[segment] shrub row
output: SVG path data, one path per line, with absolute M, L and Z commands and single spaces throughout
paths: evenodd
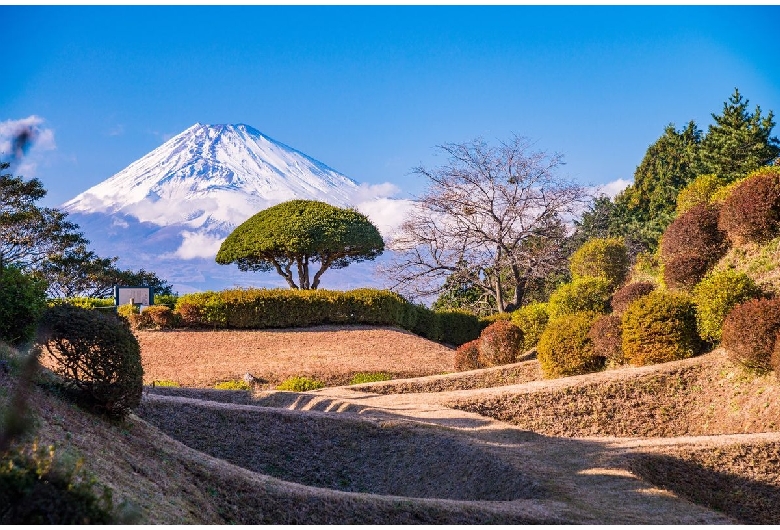
M 232 289 L 218 292 L 210 291 L 180 296 L 176 303 L 176 311 L 180 316 L 182 325 L 189 327 L 204 327 L 238 329 L 257 329 L 302 327 L 324 324 L 360 324 L 397 326 L 432 340 L 455 345 L 459 345 L 474 339 L 478 336 L 483 326 L 478 317 L 466 312 L 456 310 L 436 312 L 423 306 L 412 304 L 400 296 L 387 290 L 359 289 L 347 291 L 270 289 L 253 289 Z

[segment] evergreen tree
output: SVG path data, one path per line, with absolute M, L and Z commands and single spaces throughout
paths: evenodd
M 730 182 L 774 160 L 780 153 L 780 144 L 776 137 L 770 137 L 775 124 L 771 109 L 766 117 L 762 117 L 760 107 L 756 106 L 755 112 L 751 114 L 748 110 L 748 100 L 743 98 L 737 88 L 734 93 L 724 105 L 722 115 L 711 115 L 716 123 L 709 126 L 707 134 L 702 143 L 700 169 L 701 174 L 714 173 L 726 182 Z

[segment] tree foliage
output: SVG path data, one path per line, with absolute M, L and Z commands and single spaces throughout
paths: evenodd
M 319 201 L 303 200 L 292 200 L 261 211 L 236 228 L 222 244 L 216 258 L 217 263 L 224 264 L 236 263 L 241 271 L 274 271 L 283 276 L 292 289 L 316 289 L 324 272 L 331 268 L 343 268 L 354 262 L 374 259 L 383 252 L 384 243 L 377 229 L 366 216 L 354 210 L 335 207 Z M 311 277 L 309 266 L 313 263 L 319 263 L 319 269 Z M 293 267 L 297 272 L 297 284 L 294 277 Z
M 777 138 L 770 135 L 775 124 L 772 111 L 762 118 L 760 106 L 756 106 L 755 112 L 750 113 L 748 109 L 749 100 L 743 98 L 737 88 L 726 103 L 724 102 L 722 115 L 711 114 L 715 122 L 710 126 L 701 146 L 700 163 L 700 173 L 714 173 L 727 182 L 730 182 L 769 163 L 780 155 L 780 143 Z
M 478 287 L 489 299 L 497 312 L 511 311 L 522 305 L 530 284 L 565 266 L 566 255 L 563 243 L 566 237 L 565 217 L 574 215 L 587 199 L 586 189 L 558 177 L 555 170 L 562 164 L 560 156 L 531 151 L 531 144 L 525 138 L 513 137 L 510 141 L 494 147 L 479 139 L 466 143 L 441 145 L 439 149 L 449 158 L 446 164 L 432 169 L 418 166 L 413 172 L 428 181 L 428 188 L 395 236 L 392 247 L 396 252 L 392 263 L 382 271 L 393 283 L 392 287 L 413 298 L 434 295 L 441 292 L 448 278 Z
M 45 308 L 46 304 L 45 284 L 25 274 L 14 266 L 0 268 L 0 342 L 7 342 L 13 345 L 20 345 L 32 338 L 36 328 L 38 318 Z

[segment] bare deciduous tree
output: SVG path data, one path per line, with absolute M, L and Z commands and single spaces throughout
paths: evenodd
M 574 216 L 588 199 L 586 189 L 557 176 L 555 171 L 562 163 L 561 156 L 532 150 L 528 139 L 514 136 L 510 141 L 493 148 L 480 139 L 467 143 L 438 146 L 449 157 L 446 165 L 434 169 L 416 168 L 412 172 L 429 180 L 429 186 L 393 239 L 390 247 L 396 251 L 390 264 L 382 269 L 382 273 L 391 280 L 392 288 L 414 299 L 440 293 L 447 278 L 471 283 L 484 291 L 499 312 L 511 311 L 522 305 L 527 281 L 542 277 L 558 267 L 566 258 L 563 245 L 566 234 L 565 218 Z

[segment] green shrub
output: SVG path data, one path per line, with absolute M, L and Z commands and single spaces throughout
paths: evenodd
M 655 291 L 632 302 L 622 316 L 623 353 L 627 362 L 636 366 L 668 362 L 691 357 L 701 352 L 702 344 L 697 332 L 695 310 L 691 297 L 683 293 L 663 291 Z
M 177 322 L 174 312 L 167 305 L 155 305 L 145 308 L 141 313 L 142 318 L 143 316 L 144 323 L 148 322 L 149 327 L 153 327 L 159 329 L 169 329 L 174 328 Z
M 465 371 L 483 368 L 479 360 L 479 339 L 463 344 L 456 349 L 454 362 L 456 371 Z
M 720 227 L 728 233 L 728 237 L 736 244 L 742 244 L 748 242 L 763 243 L 772 239 L 780 233 L 780 168 L 767 166 L 752 173 L 734 189 L 723 203 L 720 214 Z
M 363 372 L 354 374 L 354 375 L 350 381 L 349 385 L 354 385 L 374 382 L 387 381 L 393 379 L 392 375 L 387 373 L 381 372 Z
M 114 522 L 112 517 L 113 505 L 111 490 L 106 487 L 100 488 L 96 481 L 83 470 L 81 461 L 68 465 L 55 459 L 54 447 L 42 448 L 35 441 L 29 446 L 17 448 L 2 455 L 0 459 L 0 523 L 7 525 L 60 525 L 83 524 L 109 524 Z
M 570 283 L 562 285 L 551 294 L 548 305 L 548 311 L 550 319 L 580 312 L 587 312 L 608 313 L 610 309 L 610 299 L 612 291 L 610 282 L 603 278 L 583 277 L 574 280 Z
M 511 314 L 512 322 L 522 330 L 523 334 L 523 340 L 522 351 L 530 350 L 536 346 L 546 326 L 549 319 L 548 307 L 547 303 L 541 302 L 533 302 L 515 311 Z
M 277 386 L 277 390 L 298 392 L 302 392 L 324 388 L 325 384 L 321 382 L 304 376 L 305 377 L 292 377 L 287 379 Z
M 585 277 L 595 277 L 607 279 L 612 290 L 618 287 L 625 280 L 629 267 L 629 261 L 627 248 L 623 240 L 618 238 L 595 238 L 587 241 L 573 254 L 570 260 L 570 269 L 574 280 Z
M 158 294 L 154 294 L 154 301 L 155 305 L 162 305 L 166 306 L 172 310 L 174 310 L 178 299 L 178 295 Z
M 519 327 L 507 320 L 500 320 L 495 322 L 483 330 L 478 340 L 479 358 L 479 362 L 482 366 L 487 367 L 497 366 L 509 364 L 516 362 L 519 355 L 522 351 L 523 335 L 522 331 Z
M 478 318 L 483 329 L 498 321 L 511 321 L 511 313 L 503 312 L 501 313 L 496 313 L 489 315 Z
M 74 297 L 70 298 L 66 298 L 49 300 L 48 304 L 49 306 L 67 304 L 87 309 L 106 308 L 113 308 L 115 304 L 114 298 L 107 298 Z
M 42 317 L 38 343 L 48 352 L 55 364 L 54 371 L 62 377 L 66 388 L 74 389 L 90 408 L 117 417 L 123 417 L 140 403 L 143 386 L 143 371 L 139 346 L 137 341 L 126 323 L 115 315 L 64 305 L 47 309 Z
M 705 340 L 714 343 L 720 342 L 723 322 L 729 312 L 738 304 L 759 297 L 762 293 L 753 280 L 744 273 L 731 269 L 709 273 L 694 289 L 693 298 L 697 313 L 697 322 L 699 335 Z
M 610 315 L 603 315 L 597 318 L 592 325 L 588 335 L 592 342 L 594 355 L 606 359 L 606 363 L 610 366 L 619 366 L 625 363 L 622 347 L 622 319 L 616 315 L 612 314 Z
M 243 380 L 227 380 L 229 381 L 220 382 L 215 384 L 213 388 L 220 390 L 234 390 L 247 391 L 252 389 L 249 383 Z
M 0 340 L 18 346 L 32 339 L 34 335 L 38 319 L 46 306 L 46 284 L 23 273 L 15 267 L 2 267 L 0 271 Z
M 612 297 L 611 303 L 613 311 L 617 316 L 621 315 L 633 301 L 654 291 L 656 287 L 654 283 L 645 281 L 646 282 L 636 282 L 627 284 L 616 291 Z
M 736 305 L 727 315 L 722 327 L 722 344 L 731 360 L 742 365 L 746 368 L 760 372 L 765 372 L 772 369 L 771 361 L 777 333 L 780 329 L 780 299 L 755 299 Z
M 564 377 L 594 372 L 602 369 L 605 364 L 605 358 L 597 355 L 593 348 L 593 344 L 588 335 L 593 323 L 599 315 L 593 312 L 579 312 L 551 319 L 541 337 L 537 347 L 537 357 L 543 373 L 546 378 Z
M 676 201 L 676 211 L 677 215 L 683 214 L 693 207 L 699 205 L 705 205 L 710 203 L 714 194 L 723 187 L 724 183 L 717 175 L 713 174 L 699 175 L 678 193 Z
M 457 346 L 473 340 L 478 337 L 482 329 L 479 318 L 473 314 L 462 310 L 446 310 L 435 312 L 436 317 L 440 322 L 439 326 L 441 333 L 440 342 Z

